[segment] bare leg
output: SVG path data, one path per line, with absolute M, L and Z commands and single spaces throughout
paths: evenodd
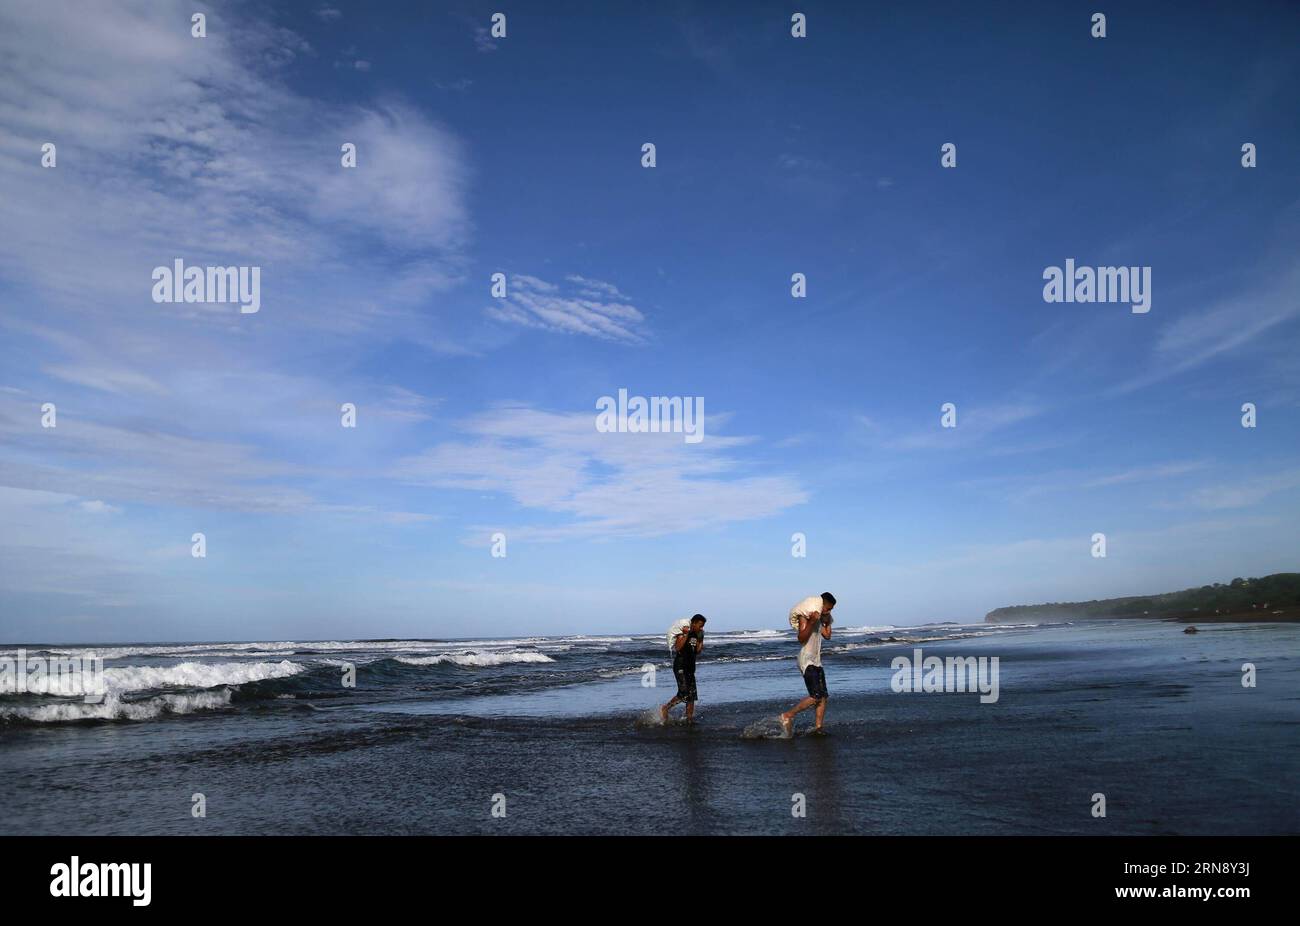
M 780 715 L 780 720 L 783 728 L 787 734 L 792 733 L 792 721 L 795 715 L 817 704 L 818 700 L 810 696 L 800 701 L 796 706 L 789 711 Z
M 696 701 L 691 701 L 686 703 L 686 719 L 687 723 L 693 723 L 693 719 Z
M 822 729 L 828 699 L 824 698 L 818 700 L 817 704 L 815 729 L 819 731 Z
M 669 711 L 675 704 L 679 703 L 679 700 L 675 695 L 669 702 L 661 707 L 661 721 L 666 724 L 669 719 Z

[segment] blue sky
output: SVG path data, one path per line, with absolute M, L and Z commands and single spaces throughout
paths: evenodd
M 1077 4 L 806 5 L 808 38 L 789 36 L 790 8 L 772 4 L 226 4 L 207 7 L 207 38 L 190 37 L 191 3 L 6 5 L 0 22 L 0 638 L 16 641 L 299 639 L 654 631 L 674 616 L 702 610 L 720 627 L 780 627 L 792 602 L 829 588 L 849 625 L 976 619 L 998 605 L 1152 592 L 1300 568 L 1300 249 L 1296 44 L 1300 11 L 1285 3 L 1240 4 L 1213 14 L 1173 4 L 1111 10 L 1106 39 L 1090 37 L 1090 9 Z M 153 303 L 151 271 L 180 257 L 189 264 L 261 266 L 263 308 Z M 703 396 L 706 438 L 596 432 L 596 401 L 622 387 L 639 396 Z M 1044 302 L 1042 270 L 1065 263 L 1152 267 L 1152 307 Z M 357 144 L 358 168 L 340 167 L 341 143 Z M 357 404 L 358 427 L 340 428 L 341 403 Z M 498 8 L 508 15 L 504 40 L 486 33 Z M 488 293 L 495 272 L 510 281 L 505 303 Z M 793 272 L 808 275 L 808 298 L 790 297 Z M 1257 404 L 1258 428 L 1240 427 L 1242 403 Z M 958 427 L 940 428 L 942 403 L 957 405 Z M 957 168 L 939 167 L 943 143 L 957 144 Z M 57 167 L 40 166 L 42 143 L 57 143 Z M 1258 168 L 1240 166 L 1244 142 L 1258 146 Z M 189 555 L 193 532 L 207 535 L 207 558 Z M 39 426 L 44 402 L 57 405 L 57 428 Z M 807 534 L 807 557 L 791 557 L 792 533 Z M 1108 557 L 1091 557 L 1093 533 L 1107 534 Z M 507 535 L 507 556 L 490 555 L 494 531 Z M 657 166 L 640 166 L 644 142 L 657 145 Z

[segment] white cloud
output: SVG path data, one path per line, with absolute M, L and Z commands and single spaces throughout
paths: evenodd
M 138 392 L 147 392 L 161 395 L 166 393 L 166 388 L 148 376 L 133 370 L 109 367 L 79 366 L 63 366 L 55 365 L 43 367 L 42 371 L 53 377 L 103 391 L 118 394 Z
M 575 285 L 586 294 L 599 297 L 610 297 L 621 299 L 627 299 L 613 284 L 588 278 L 575 274 L 569 274 L 565 279 Z
M 992 436 L 1044 413 L 1045 408 L 1039 404 L 1027 402 L 1015 402 L 993 405 L 968 407 L 965 402 L 956 402 L 956 428 L 941 428 L 941 417 L 938 407 L 934 412 L 932 426 L 915 430 L 899 437 L 884 440 L 884 446 L 893 450 L 923 450 L 966 447 L 987 441 Z M 872 425 L 873 430 L 881 430 Z
M 613 284 L 572 275 L 565 278 L 577 291 L 567 293 L 559 286 L 528 275 L 512 275 L 505 299 L 496 299 L 484 310 L 488 317 L 503 323 L 550 331 L 591 336 L 601 339 L 629 343 L 641 343 L 647 340 L 645 316 L 622 295 Z
M 461 144 L 425 114 L 398 99 L 360 106 L 320 102 L 291 88 L 283 72 L 285 63 L 313 52 L 295 33 L 252 18 L 227 19 L 204 40 L 189 37 L 189 8 L 177 1 L 115 5 L 112 15 L 89 15 L 63 4 L 8 4 L 0 8 L 0 166 L 8 222 L 24 234 L 0 236 L 0 275 L 88 318 L 112 322 L 113 334 L 140 320 L 153 324 L 159 311 L 149 299 L 151 268 L 183 255 L 189 260 L 265 266 L 269 288 L 280 282 L 280 295 L 267 295 L 281 319 L 293 309 L 298 325 L 333 327 L 333 317 L 357 315 L 351 300 L 309 305 L 313 292 L 329 293 L 336 268 L 382 280 L 401 274 L 407 264 L 439 265 L 441 287 L 459 278 L 461 251 L 470 233 L 464 197 L 469 177 Z M 39 167 L 39 145 L 49 139 L 59 144 L 58 168 Z M 345 140 L 358 145 L 358 169 L 342 169 L 340 146 Z M 225 324 L 223 311 L 192 312 L 193 321 Z M 364 257 L 375 238 L 391 247 L 380 257 Z M 313 285 L 288 287 L 296 274 Z M 185 307 L 171 306 L 168 316 L 185 315 Z
M 286 513 L 333 511 L 392 522 L 427 517 L 366 504 L 332 505 L 324 496 L 356 452 L 359 459 L 397 429 L 429 418 L 433 401 L 350 374 L 359 349 L 393 339 L 450 351 L 428 301 L 460 280 L 471 229 L 465 199 L 470 177 L 462 144 L 426 113 L 399 98 L 347 106 L 312 97 L 292 84 L 288 67 L 315 52 L 299 35 L 251 15 L 210 18 L 207 39 L 189 36 L 190 9 L 179 0 L 124 1 L 101 15 L 71 4 L 0 4 L 0 178 L 7 227 L 22 232 L 0 235 L 0 279 L 7 293 L 0 329 L 13 363 L 0 403 L 0 488 L 56 492 L 103 503 L 101 514 L 120 504 Z M 152 268 L 180 256 L 188 263 L 262 266 L 263 312 L 242 317 L 225 305 L 156 305 L 150 297 Z M 311 454 L 337 430 L 340 402 L 357 401 L 366 422 L 334 456 Z M 340 147 L 345 140 L 358 145 L 358 169 L 342 168 Z M 39 427 L 40 403 L 58 405 L 58 428 Z M 40 167 L 40 144 L 58 143 L 58 167 Z M 0 524 L 0 545 L 23 541 L 12 524 Z
M 1300 487 L 1300 469 L 1292 469 L 1263 475 L 1253 474 L 1242 477 L 1236 481 L 1198 488 L 1191 493 L 1180 507 L 1190 507 L 1205 510 L 1222 510 L 1252 507 L 1275 494 Z
M 1131 467 L 1126 469 L 1111 471 L 1072 469 L 965 480 L 962 484 L 977 489 L 990 490 L 1001 495 L 1009 502 L 1024 503 L 1052 493 L 1066 493 L 1075 494 L 1081 491 L 1150 482 L 1163 483 L 1207 469 L 1211 464 L 1204 460 L 1184 460 Z
M 1188 371 L 1253 342 L 1263 334 L 1300 316 L 1300 265 L 1292 265 L 1266 278 L 1266 282 L 1244 293 L 1222 300 L 1203 311 L 1178 314 L 1160 330 L 1151 358 L 1144 372 L 1121 383 L 1109 391 L 1109 395 L 1122 395 Z
M 507 495 L 524 508 L 559 516 L 560 525 L 544 527 L 523 525 L 505 528 L 510 538 L 536 540 L 667 535 L 771 516 L 808 500 L 807 492 L 791 477 L 747 474 L 733 452 L 750 439 L 716 434 L 718 419 L 709 419 L 712 429 L 703 443 L 688 445 L 676 434 L 604 433 L 596 431 L 594 409 L 589 413 L 558 414 L 521 406 L 504 406 L 458 424 L 466 438 L 447 442 L 400 461 L 391 472 L 394 478 L 407 483 Z
M 0 457 L 0 491 L 16 492 L 21 497 L 75 497 L 127 501 L 141 505 L 297 515 L 325 511 L 343 512 L 384 521 L 413 519 L 414 513 L 393 512 L 366 505 L 337 506 L 326 502 L 301 487 L 348 475 L 328 460 L 306 464 L 275 458 L 254 443 L 255 433 L 246 440 L 227 440 L 193 436 L 139 424 L 115 424 L 61 410 L 56 428 L 41 428 L 39 406 L 0 396 L 0 443 L 6 450 Z M 383 396 L 373 408 L 363 403 L 360 413 L 402 421 L 417 420 L 427 402 L 397 391 Z M 262 426 L 281 441 L 290 435 L 278 422 L 299 413 L 287 391 L 264 396 L 265 407 L 281 414 L 261 419 Z M 313 419 L 317 429 L 338 427 L 338 406 L 324 401 Z M 0 523 L 0 547 L 6 539 L 19 540 L 7 524 Z M 241 411 L 255 418 L 256 405 L 251 399 Z M 241 410 L 237 407 L 229 411 L 231 421 L 238 422 Z
M 1083 489 L 1154 480 L 1158 481 L 1202 470 L 1208 465 L 1205 461 L 1181 461 L 1179 462 L 1132 468 L 1114 473 L 1093 477 L 1082 484 Z

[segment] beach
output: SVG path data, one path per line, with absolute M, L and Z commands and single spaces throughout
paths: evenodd
M 0 695 L 0 831 L 6 834 L 1077 834 L 1292 834 L 1300 832 L 1300 638 L 1292 624 L 1217 624 L 1190 635 L 1170 622 L 1124 620 L 1032 625 L 935 624 L 922 627 L 838 627 L 823 651 L 830 696 L 825 736 L 810 735 L 811 711 L 799 716 L 792 740 L 775 735 L 773 718 L 803 696 L 793 632 L 774 630 L 709 632 L 699 663 L 697 724 L 655 724 L 654 710 L 674 692 L 665 638 L 660 634 L 470 640 L 24 646 L 26 654 L 95 652 L 104 658 L 111 698 L 98 706 L 67 698 Z M 996 701 L 975 692 L 897 692 L 895 660 L 918 655 L 997 661 Z M 1254 665 L 1254 687 L 1242 687 L 1244 663 Z M 356 670 L 356 688 L 339 684 L 349 664 Z

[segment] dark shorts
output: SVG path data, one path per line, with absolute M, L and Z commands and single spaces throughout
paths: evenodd
M 821 666 L 809 665 L 804 672 L 803 676 L 809 696 L 819 699 L 828 699 L 828 694 L 824 672 Z
M 686 702 L 693 702 L 698 701 L 694 667 L 685 668 L 675 664 L 673 671 L 678 685 L 677 699 Z

